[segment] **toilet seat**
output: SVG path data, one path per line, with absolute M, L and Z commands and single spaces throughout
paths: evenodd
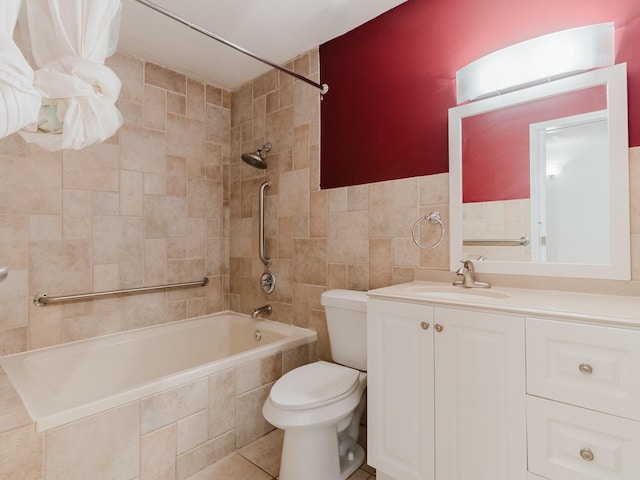
M 352 394 L 359 384 L 359 371 L 339 365 L 323 361 L 318 361 L 292 370 L 279 379 L 271 389 L 270 400 L 275 406 L 285 410 L 298 410 L 314 408 L 336 402 Z

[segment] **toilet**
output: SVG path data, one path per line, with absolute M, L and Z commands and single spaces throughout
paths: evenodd
M 274 385 L 263 407 L 263 415 L 268 422 L 284 431 L 284 437 L 279 480 L 345 480 L 364 462 L 365 456 L 363 448 L 357 444 L 360 419 L 365 408 L 366 396 L 366 293 L 348 290 L 331 290 L 322 294 L 321 301 L 325 311 L 332 357 L 335 363 L 320 361 L 299 367 L 285 374 Z

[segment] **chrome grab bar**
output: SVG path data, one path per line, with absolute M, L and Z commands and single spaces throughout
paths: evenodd
M 463 245 L 472 246 L 525 246 L 530 244 L 529 237 L 523 236 L 518 239 L 469 239 L 463 240 Z
M 9 271 L 7 266 L 0 266 L 0 282 L 4 280 L 5 280 L 8 275 Z
M 265 251 L 264 224 L 264 205 L 265 189 L 271 188 L 271 183 L 268 179 L 267 181 L 263 182 L 260 188 L 259 199 L 259 256 L 262 263 L 268 268 L 271 264 L 271 258 L 265 255 Z
M 51 297 L 44 293 L 39 293 L 34 296 L 33 303 L 37 306 L 44 306 L 51 304 L 92 298 L 118 294 L 123 294 L 152 291 L 156 290 L 199 286 L 203 287 L 209 284 L 209 280 L 206 276 L 199 281 L 142 287 L 120 290 L 106 291 L 72 295 Z

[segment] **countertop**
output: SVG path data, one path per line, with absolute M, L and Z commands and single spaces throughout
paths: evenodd
M 408 301 L 412 303 L 423 303 L 436 306 L 471 308 L 475 310 L 485 310 L 529 316 L 573 319 L 593 323 L 640 327 L 640 297 L 611 295 L 605 295 L 548 290 L 526 289 L 501 287 L 481 288 L 466 288 L 444 283 L 415 281 L 372 290 L 368 292 L 369 297 L 398 301 Z

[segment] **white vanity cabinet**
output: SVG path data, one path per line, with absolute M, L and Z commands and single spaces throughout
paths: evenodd
M 525 321 L 523 316 L 493 313 L 374 298 L 369 298 L 368 307 L 368 463 L 395 480 L 521 480 L 527 479 L 525 413 Z
M 430 282 L 413 282 L 368 292 L 368 462 L 378 469 L 379 480 L 640 480 L 640 297 L 587 294 L 506 288 L 468 289 Z

